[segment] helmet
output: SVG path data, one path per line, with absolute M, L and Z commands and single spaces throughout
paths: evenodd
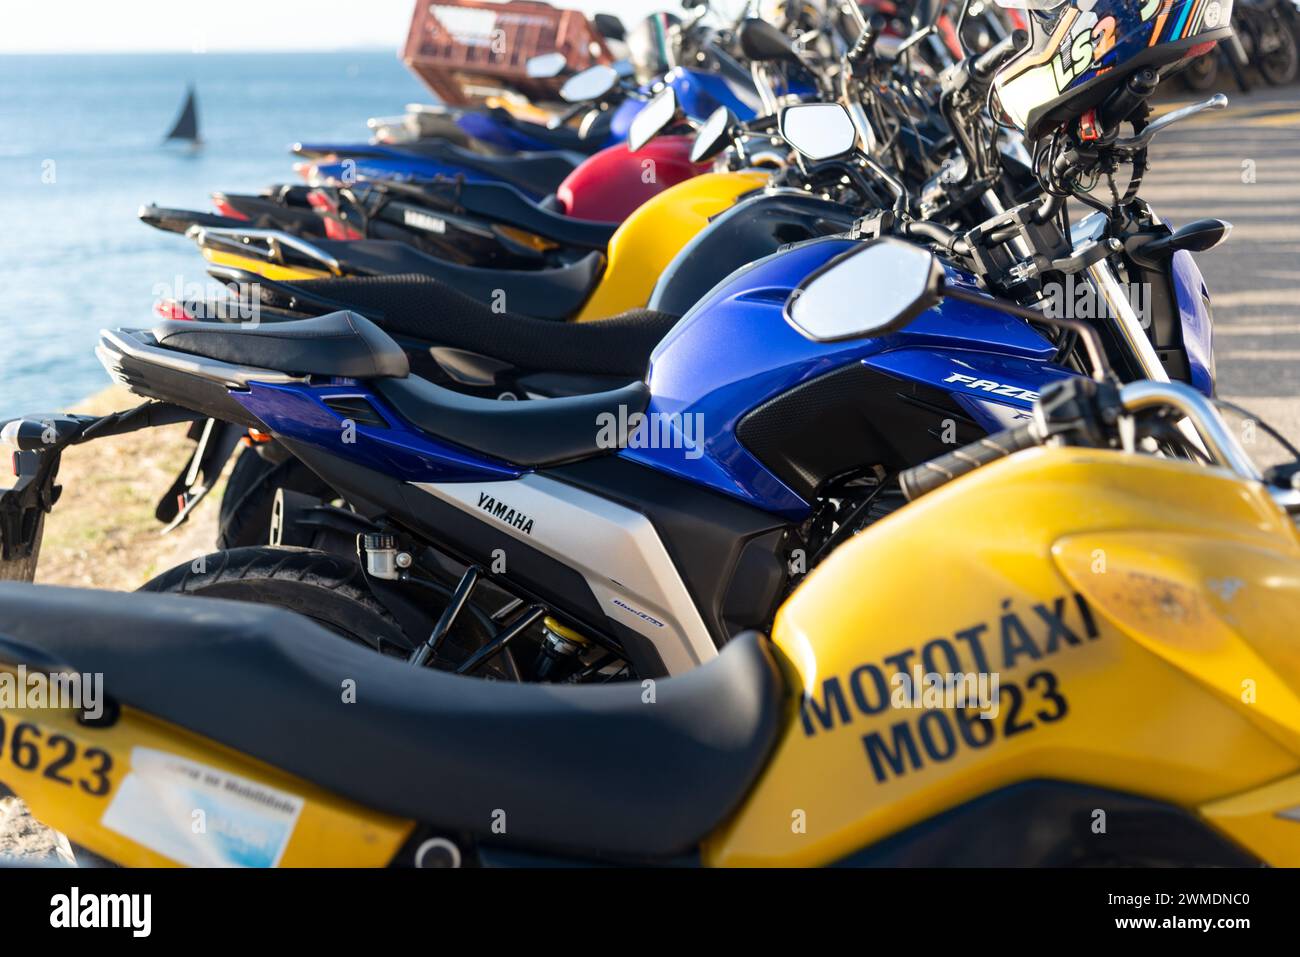
M 679 55 L 677 29 L 681 24 L 681 18 L 667 12 L 650 15 L 636 25 L 628 34 L 626 41 L 637 78 L 641 83 L 650 83 L 676 66 Z
M 1161 70 L 1201 52 L 1231 35 L 1230 18 L 1233 0 L 998 0 L 999 5 L 1026 8 L 1030 41 L 1027 47 L 1000 69 L 994 82 L 1003 109 L 1031 140 L 1058 124 L 1079 116 L 1102 101 L 1137 70 L 1149 67 Z

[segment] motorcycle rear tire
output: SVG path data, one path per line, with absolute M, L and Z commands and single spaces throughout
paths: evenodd
M 1275 49 L 1266 54 L 1257 48 L 1257 66 L 1264 78 L 1272 85 L 1279 86 L 1291 83 L 1300 71 L 1300 53 L 1297 49 L 1296 39 L 1292 32 L 1280 23 L 1275 23 L 1272 29 L 1278 44 Z
M 242 451 L 231 472 L 220 506 L 216 547 L 223 550 L 268 544 L 273 507 L 277 490 L 283 488 L 327 501 L 335 497 L 333 490 L 298 459 L 291 456 L 278 461 L 265 457 L 252 447 Z
M 399 624 L 370 591 L 360 566 L 343 558 L 310 549 L 263 546 L 220 551 L 162 573 L 141 587 L 140 591 L 238 600 L 282 608 L 303 615 L 335 634 L 389 655 L 405 658 L 407 641 Z
M 1194 92 L 1205 92 L 1216 87 L 1218 80 L 1220 55 L 1217 49 L 1197 57 L 1184 69 L 1180 75 L 1185 85 Z

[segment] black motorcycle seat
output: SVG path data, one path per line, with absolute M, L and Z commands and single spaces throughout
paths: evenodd
M 428 276 L 397 275 L 378 277 L 356 277 L 261 284 L 288 302 L 307 311 L 330 311 L 343 308 L 360 310 L 393 336 L 465 350 L 511 364 L 519 369 L 643 378 L 652 352 L 678 321 L 676 314 L 637 308 L 599 321 L 559 323 L 510 312 L 496 314 L 491 308 Z
M 104 692 L 120 704 L 183 728 L 370 808 L 451 831 L 485 835 L 497 809 L 506 809 L 510 843 L 583 855 L 651 859 L 687 853 L 734 811 L 756 779 L 777 741 L 786 698 L 782 678 L 770 644 L 756 632 L 738 636 L 712 661 L 682 676 L 657 681 L 654 705 L 645 704 L 641 682 L 595 686 L 533 685 L 483 681 L 410 666 L 338 637 L 298 615 L 264 606 L 188 596 L 119 593 L 0 582 L 0 660 L 49 670 L 55 662 L 78 672 L 103 674 Z M 358 690 L 355 702 L 343 703 L 340 690 L 349 678 Z M 98 731 L 84 728 L 85 744 L 94 745 Z
M 336 258 L 345 270 L 362 275 L 420 274 L 436 279 L 485 304 L 503 306 L 504 310 L 541 319 L 564 320 L 573 318 L 594 289 L 604 267 L 604 254 L 594 251 L 569 265 L 539 270 L 502 270 L 454 264 L 425 254 L 405 243 L 379 240 L 338 241 L 316 240 L 313 244 Z
M 137 214 L 140 221 L 160 230 L 184 234 L 193 225 L 210 228 L 249 228 L 250 222 L 246 219 L 240 219 L 207 212 L 161 207 L 154 204 L 145 204 L 140 207 Z
M 167 320 L 156 324 L 151 331 L 159 346 L 228 363 L 299 374 L 339 376 L 355 378 L 407 377 L 410 369 L 408 358 L 401 346 L 375 324 L 354 312 L 340 311 L 321 316 L 287 322 L 271 322 L 248 326 L 225 323 Z
M 480 183 L 440 184 L 399 184 L 389 192 L 399 196 L 405 194 L 423 197 L 436 208 L 450 203 L 468 213 L 507 225 L 514 226 L 566 246 L 604 251 L 619 224 L 576 219 L 544 207 L 508 184 L 498 183 Z
M 504 125 L 509 125 L 525 135 L 546 143 L 554 149 L 571 151 L 591 155 L 603 148 L 609 136 L 614 110 L 603 110 L 584 135 L 570 125 L 553 128 L 518 118 L 503 108 L 495 107 L 488 111 L 493 118 Z
M 540 195 L 552 193 L 575 168 L 574 161 L 560 153 L 524 153 L 496 156 L 479 153 L 440 139 L 431 139 L 387 148 L 380 155 L 391 155 L 392 151 L 408 153 L 412 155 L 490 174 L 521 188 Z
M 646 409 L 650 396 L 649 388 L 640 381 L 607 392 L 530 401 L 515 402 L 465 395 L 416 377 L 401 379 L 377 379 L 372 387 L 400 416 L 424 432 L 481 453 L 519 466 L 542 467 L 588 458 L 610 450 L 599 445 L 600 417 L 608 412 L 619 421 Z

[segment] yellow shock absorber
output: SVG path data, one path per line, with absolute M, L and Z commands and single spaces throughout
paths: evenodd
M 588 646 L 589 640 L 582 634 L 562 624 L 549 615 L 543 618 L 543 625 L 548 635 L 579 646 L 579 650 Z

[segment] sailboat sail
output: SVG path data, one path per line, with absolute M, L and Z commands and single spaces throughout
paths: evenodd
M 180 140 L 195 143 L 199 142 L 196 100 L 194 88 L 190 86 L 183 108 L 166 140 Z

